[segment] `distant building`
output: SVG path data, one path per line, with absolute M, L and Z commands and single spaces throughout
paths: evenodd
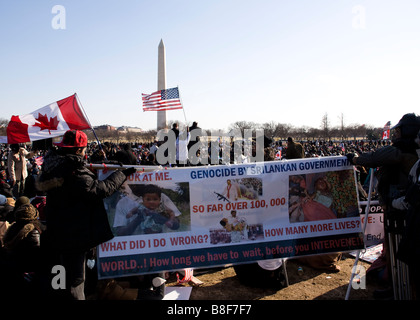
M 114 131 L 117 129 L 113 126 L 109 125 L 102 125 L 100 126 L 94 127 L 95 130 L 103 130 L 110 131 Z
M 124 126 L 117 128 L 117 131 L 127 133 L 141 133 L 143 130 L 140 128 Z

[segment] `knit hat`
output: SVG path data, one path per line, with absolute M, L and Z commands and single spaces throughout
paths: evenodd
M 60 147 L 86 147 L 88 142 L 87 136 L 83 131 L 77 130 L 70 130 L 66 131 L 61 142 L 59 143 L 53 143 L 56 145 Z
M 18 198 L 15 203 L 15 211 L 21 206 L 25 204 L 30 204 L 30 200 L 29 198 L 25 196 L 22 196 Z
M 15 211 L 15 215 L 16 221 L 29 221 L 38 219 L 39 215 L 38 211 L 33 205 L 29 204 L 23 204 Z

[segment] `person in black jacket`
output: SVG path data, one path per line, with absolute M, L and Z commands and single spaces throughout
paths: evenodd
M 8 182 L 7 178 L 7 174 L 6 170 L 2 169 L 4 170 L 0 170 L 0 194 L 6 196 L 6 198 L 14 198 L 13 194 L 13 190 L 9 183 Z
M 7 220 L 13 213 L 14 207 L 15 206 L 11 204 L 15 202 L 16 201 L 12 198 L 8 198 L 5 196 L 1 194 L 0 195 L 0 221 L 7 221 Z
M 126 143 L 121 146 L 121 147 L 112 158 L 111 159 L 124 164 L 135 165 L 137 164 L 137 160 L 135 155 L 134 154 L 130 143 Z
M 288 159 L 294 159 L 305 158 L 305 154 L 304 149 L 301 143 L 296 142 L 290 137 L 288 137 L 287 142 L 287 146 L 285 158 Z
M 417 151 L 418 147 L 415 140 L 420 129 L 420 117 L 413 113 L 404 114 L 400 120 L 392 129 L 392 145 L 388 145 L 371 152 L 359 152 L 359 154 L 350 153 L 345 155 L 351 164 L 362 166 L 366 168 L 379 168 L 377 173 L 379 202 L 384 212 L 384 219 L 385 237 L 383 254 L 379 258 L 385 260 L 387 277 L 389 280 L 388 287 L 383 290 L 379 290 L 374 293 L 379 298 L 390 298 L 395 297 L 399 280 L 396 276 L 392 264 L 395 258 L 394 253 L 398 244 L 395 241 L 396 236 L 401 234 L 404 223 L 404 212 L 392 206 L 392 201 L 404 195 L 406 191 L 409 174 L 411 169 L 418 159 Z
M 54 257 L 58 260 L 51 261 L 52 265 L 62 265 L 66 272 L 66 281 L 65 296 L 74 299 L 85 300 L 84 290 L 86 254 L 94 247 L 113 238 L 106 211 L 103 203 L 103 199 L 113 194 L 136 169 L 132 168 L 114 172 L 104 180 L 98 180 L 95 174 L 85 166 L 84 159 L 88 140 L 84 132 L 77 130 L 70 130 L 65 133 L 61 142 L 57 143 L 58 151 L 52 150 L 45 156 L 42 168 L 42 172 L 37 182 L 38 190 L 46 192 L 47 196 L 45 210 L 47 231 L 45 233 L 45 241 L 49 255 Z
M 414 300 L 420 300 L 420 179 L 420 160 L 419 158 L 410 171 L 407 191 L 403 196 L 392 201 L 392 207 L 405 212 L 404 219 L 404 227 L 400 241 L 398 244 L 398 249 L 396 253 L 397 258 L 408 266 L 409 270 L 408 275 L 408 280 L 412 290 Z M 420 131 L 419 131 L 415 141 L 420 149 Z
M 35 292 L 39 279 L 41 268 L 40 249 L 41 233 L 45 230 L 45 226 L 38 220 L 39 214 L 37 209 L 30 204 L 23 204 L 16 209 L 15 214 L 15 222 L 10 225 L 5 234 L 3 240 L 4 246 L 2 260 L 7 263 L 7 269 L 2 271 L 2 289 L 3 293 L 7 293 L 9 298 L 16 297 L 21 297 L 26 294 L 30 297 Z

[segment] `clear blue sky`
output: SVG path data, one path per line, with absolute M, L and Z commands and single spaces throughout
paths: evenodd
M 167 87 L 179 86 L 188 122 L 197 121 L 204 129 L 225 128 L 235 121 L 276 122 L 298 126 L 319 127 L 324 114 L 328 115 L 331 126 L 337 126 L 343 114 L 345 125 L 364 124 L 381 127 L 389 120 L 394 124 L 407 112 L 420 113 L 420 0 L 387 1 L 383 0 L 356 1 L 346 0 L 181 0 L 125 1 L 93 0 L 38 0 L 0 1 L 0 35 L 2 46 L 0 52 L 0 119 L 28 113 L 77 92 L 92 125 L 134 126 L 149 129 L 156 129 L 156 113 L 141 111 L 141 93 L 150 93 L 157 90 L 157 62 L 158 44 L 162 38 L 166 46 Z M 58 13 L 51 13 L 55 4 L 65 7 L 65 29 L 53 29 L 52 22 Z M 185 120 L 183 111 L 167 111 L 168 120 Z

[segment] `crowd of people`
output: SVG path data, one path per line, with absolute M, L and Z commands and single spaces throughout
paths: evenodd
M 88 142 L 86 134 L 81 131 L 67 131 L 60 143 L 51 144 L 47 150 L 36 150 L 30 145 L 2 145 L 0 151 L 0 254 L 1 280 L 10 291 L 6 295 L 19 296 L 25 292 L 31 295 L 31 289 L 57 292 L 48 288 L 52 275 L 44 269 L 58 264 L 66 267 L 66 280 L 69 285 L 66 294 L 59 296 L 85 300 L 86 260 L 93 255 L 95 246 L 112 238 L 102 200 L 120 187 L 128 176 L 137 170 L 133 166 L 187 166 L 207 164 L 247 163 L 252 155 L 234 154 L 233 139 L 217 139 L 203 143 L 196 133 L 199 126 L 195 123 L 181 132 L 176 124 L 171 130 L 175 137 L 175 146 L 166 149 L 164 162 L 159 161 L 159 150 L 168 140 L 134 144 L 130 143 L 117 144 L 108 142 Z M 408 262 L 414 270 L 418 270 L 418 249 L 411 246 L 419 243 L 419 236 L 413 235 L 412 229 L 418 230 L 418 182 L 419 170 L 409 170 L 416 166 L 420 124 L 415 115 L 411 121 L 402 119 L 395 129 L 403 133 L 393 141 L 386 140 L 370 141 L 359 140 L 331 141 L 295 141 L 290 137 L 285 141 L 264 137 L 264 161 L 330 156 L 346 156 L 358 172 L 359 195 L 362 199 L 367 197 L 369 168 L 380 169 L 378 173 L 378 194 L 381 199 L 387 198 L 381 204 L 387 209 L 392 201 L 398 199 L 398 210 L 409 212 L 411 249 L 415 250 L 415 259 Z M 122 167 L 100 183 L 95 172 L 88 168 L 87 163 L 118 164 Z M 386 170 L 396 173 L 396 167 L 401 172 L 398 196 L 388 197 L 390 186 L 394 186 L 391 174 L 384 178 Z M 254 264 L 250 270 L 254 274 L 265 264 L 260 262 L 259 267 Z M 236 268 L 239 277 L 244 279 L 243 273 L 249 271 Z M 202 147 L 194 149 L 194 154 L 187 152 L 200 142 Z M 251 148 L 255 154 L 257 142 L 253 140 Z M 413 272 L 413 286 L 419 283 Z M 273 274 L 272 261 L 268 273 Z M 411 189 L 403 189 L 403 185 L 410 185 Z M 231 153 L 223 153 L 227 146 Z M 139 298 L 140 291 L 136 291 L 135 298 Z M 409 190 L 409 194 L 405 195 L 405 190 Z M 277 272 L 276 279 L 281 278 Z M 163 292 L 158 290 L 161 298 Z

